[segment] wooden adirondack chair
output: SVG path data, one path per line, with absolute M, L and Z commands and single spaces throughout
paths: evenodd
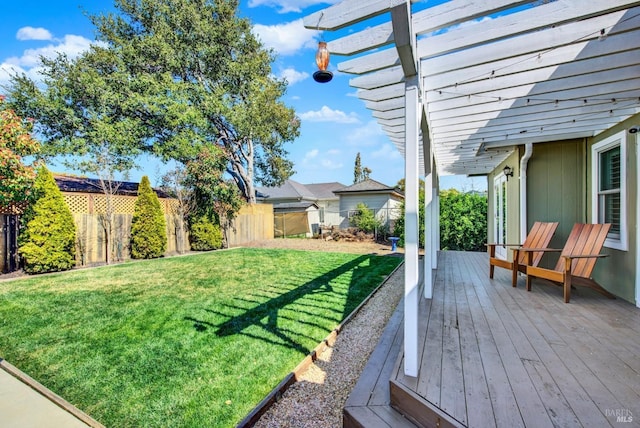
M 520 251 L 520 247 L 537 248 L 546 248 L 557 228 L 558 222 L 535 222 L 525 240 L 523 244 L 487 244 L 487 248 L 489 255 L 490 268 L 489 273 L 490 278 L 493 279 L 494 273 L 494 267 L 496 266 L 512 270 L 512 286 L 516 287 L 518 271 L 526 273 L 526 255 Z M 496 246 L 513 247 L 513 262 L 512 262 L 495 257 L 495 250 Z M 532 253 L 531 265 L 537 267 L 544 253 L 541 251 Z
M 527 265 L 526 270 L 527 277 L 526 282 L 527 291 L 531 291 L 531 282 L 534 277 L 545 279 L 564 287 L 564 302 L 569 304 L 572 285 L 586 286 L 595 290 L 610 298 L 616 297 L 607 291 L 590 277 L 597 259 L 608 256 L 599 253 L 604 243 L 611 225 L 607 224 L 584 224 L 576 223 L 573 228 L 562 250 L 524 248 L 520 250 L 526 254 Z M 533 266 L 529 261 L 533 262 L 533 254 L 538 251 L 562 251 L 556 266 L 554 270 Z

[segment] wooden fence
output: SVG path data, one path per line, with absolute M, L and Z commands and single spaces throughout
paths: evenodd
M 76 258 L 78 266 L 101 264 L 106 261 L 106 249 L 105 234 L 101 218 L 105 203 L 104 195 L 96 194 L 63 192 L 64 199 L 72 212 L 76 226 Z M 225 231 L 227 246 L 232 247 L 263 239 L 272 239 L 274 235 L 274 223 L 273 206 L 268 203 L 242 207 L 230 228 Z M 115 248 L 114 262 L 130 259 L 129 242 L 135 196 L 116 195 L 114 200 L 116 209 L 114 238 Z M 176 200 L 160 198 L 160 202 L 165 215 L 167 239 L 167 247 L 166 256 L 189 250 L 188 235 L 180 236 L 178 224 L 179 218 L 175 213 Z M 7 265 L 8 249 L 7 240 L 3 234 L 0 244 L 0 272 L 6 272 L 9 266 Z M 8 230 L 8 215 L 2 215 L 0 219 L 0 228 Z
M 224 232 L 228 247 L 233 247 L 248 243 L 257 240 L 274 238 L 274 222 L 273 205 L 269 204 L 255 204 L 242 207 L 232 224 L 233 225 Z

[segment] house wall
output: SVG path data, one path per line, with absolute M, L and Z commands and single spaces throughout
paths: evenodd
M 372 194 L 358 193 L 353 195 L 347 194 L 340 194 L 340 213 L 341 217 L 340 228 L 347 228 L 350 226 L 348 217 L 349 211 L 356 210 L 358 204 L 363 203 L 375 211 L 378 218 L 386 222 L 390 218 L 397 218 L 400 208 L 401 201 L 391 198 L 390 194 Z
M 532 156 L 528 163 L 527 180 L 527 226 L 529 230 L 535 221 L 560 222 L 550 244 L 551 248 L 563 248 L 574 224 L 578 222 L 582 223 L 586 222 L 587 205 L 585 196 L 586 182 L 586 143 L 583 139 L 566 141 L 534 144 Z M 558 255 L 549 253 L 544 256 L 539 266 L 549 268 L 555 267 Z
M 340 202 L 338 198 L 333 200 L 320 200 L 316 203 L 320 208 L 324 208 L 324 218 L 323 225 L 328 226 L 335 226 L 340 225 L 343 219 L 340 212 Z
M 638 167 L 638 134 L 630 134 L 626 131 L 632 126 L 640 125 L 640 115 L 636 115 L 630 119 L 593 138 L 534 144 L 532 156 L 528 163 L 527 176 L 527 227 L 530 228 L 535 221 L 556 221 L 560 224 L 549 246 L 556 248 L 563 248 L 574 223 L 594 222 L 591 212 L 592 195 L 591 176 L 591 146 L 624 130 L 627 142 L 626 163 L 627 186 L 626 191 L 627 202 L 628 250 L 624 251 L 605 247 L 601 252 L 610 256 L 596 263 L 592 277 L 609 291 L 622 298 L 631 302 L 636 300 L 636 283 L 639 277 L 638 254 Z M 519 224 L 518 220 L 513 218 L 512 214 L 518 212 L 517 203 L 519 192 L 517 180 L 509 179 L 507 195 L 509 215 L 507 219 L 508 241 L 518 242 Z M 489 205 L 488 209 L 489 223 L 489 242 L 493 241 L 493 222 L 495 193 L 493 187 L 493 179 L 507 164 L 514 169 L 514 177 L 519 175 L 519 160 L 514 157 L 523 154 L 521 149 L 517 154 L 512 155 L 492 173 L 488 175 Z M 557 255 L 548 254 L 542 259 L 541 266 L 553 268 L 557 261 Z
M 589 140 L 587 154 L 589 169 L 593 161 L 591 157 L 591 146 L 621 131 L 625 132 L 627 148 L 626 153 L 626 170 L 627 182 L 626 195 L 627 199 L 628 251 L 623 251 L 605 247 L 602 252 L 611 256 L 597 263 L 593 276 L 595 280 L 616 295 L 631 302 L 635 302 L 636 296 L 635 287 L 640 286 L 636 282 L 638 271 L 637 259 L 638 245 L 637 239 L 638 197 L 638 134 L 631 134 L 627 132 L 630 127 L 640 125 L 640 114 L 624 122 Z M 592 191 L 591 180 L 587 182 L 587 201 L 588 221 L 593 222 L 591 215 Z
M 507 184 L 507 193 L 506 197 L 507 213 L 507 230 L 506 243 L 519 243 L 519 220 L 520 216 L 519 195 L 519 182 L 518 178 L 520 175 L 519 150 L 515 150 L 508 158 L 497 167 L 495 171 L 489 174 L 487 178 L 488 180 L 488 231 L 487 242 L 495 242 L 495 229 L 494 220 L 496 215 L 495 208 L 495 198 L 494 179 L 501 174 L 505 166 L 510 166 L 513 170 L 513 177 L 509 177 Z M 512 251 L 507 251 L 507 259 L 512 260 Z

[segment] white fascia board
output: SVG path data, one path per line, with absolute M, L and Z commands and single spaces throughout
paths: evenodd
M 389 85 L 387 86 L 369 90 L 362 89 L 357 91 L 357 95 L 359 99 L 367 101 L 380 101 L 388 99 L 396 98 L 404 95 L 405 92 L 404 83 L 396 83 L 398 84 Z
M 370 110 L 382 111 L 386 111 L 393 110 L 400 108 L 404 108 L 405 105 L 404 96 L 397 98 L 384 100 L 384 101 L 365 101 L 365 107 Z
M 328 30 L 336 30 L 367 19 L 387 11 L 391 8 L 400 4 L 404 4 L 407 0 L 370 0 L 366 1 L 358 0 L 344 0 L 339 3 L 309 15 L 303 18 L 303 23 L 305 27 L 309 29 Z
M 578 41 L 593 41 L 598 40 L 596 50 L 606 48 L 598 46 L 600 42 L 608 43 L 607 37 L 637 30 L 640 23 L 640 16 L 631 15 L 623 22 L 619 22 L 622 13 L 615 13 L 568 24 L 543 30 L 530 34 L 526 34 L 508 39 L 495 42 L 488 46 L 471 48 L 458 52 L 453 52 L 445 56 L 433 58 L 423 58 L 421 62 L 421 69 L 424 76 L 446 73 L 456 70 L 464 70 L 482 63 L 490 64 L 505 59 L 513 58 L 523 55 L 534 55 L 534 58 L 538 53 L 555 49 L 559 46 L 574 44 Z M 437 43 L 437 36 L 418 39 L 418 55 L 423 44 Z M 599 29 L 611 28 L 605 40 L 599 40 Z M 631 46 L 636 45 L 637 38 L 631 38 Z M 634 9 L 635 14 L 640 14 L 639 10 Z M 594 48 L 592 43 L 589 48 Z
M 629 47 L 634 46 L 640 38 L 640 30 L 625 33 L 607 37 L 603 40 L 596 42 L 585 41 L 557 47 L 550 50 L 541 50 L 534 53 L 530 52 L 512 57 L 497 59 L 489 63 L 470 64 L 467 56 L 456 53 L 440 58 L 422 61 L 423 89 L 431 90 L 468 82 L 479 80 L 499 78 L 503 75 L 510 75 L 558 65 L 563 65 L 561 69 L 571 63 L 580 64 L 586 61 L 612 55 L 619 55 L 624 54 L 638 57 L 637 53 L 629 52 Z M 436 67 L 436 61 L 441 63 L 448 68 L 443 72 L 432 74 L 435 68 L 441 69 L 444 67 Z M 456 59 L 464 60 L 464 64 L 457 64 Z M 481 51 L 482 47 L 471 49 Z M 485 52 L 488 47 L 484 47 Z
M 391 48 L 382 51 L 376 52 L 342 62 L 337 65 L 339 71 L 350 74 L 362 74 L 385 69 L 400 65 L 400 58 L 396 49 L 395 48 Z
M 405 115 L 405 109 L 403 108 L 399 108 L 397 109 L 385 111 L 372 111 L 371 115 L 375 118 L 384 119 L 388 119 L 403 118 Z
M 415 34 L 423 34 L 455 25 L 471 20 L 496 13 L 506 9 L 514 8 L 531 2 L 524 0 L 515 1 L 513 0 L 492 0 L 491 2 L 483 1 L 446 2 L 426 9 L 413 14 L 412 20 L 413 30 Z
M 507 15 L 465 26 L 460 27 L 439 35 L 422 39 L 424 43 L 418 43 L 418 57 L 423 58 L 433 57 L 507 38 L 511 38 L 517 35 L 588 18 L 620 9 L 621 5 L 628 5 L 629 1 L 619 0 L 591 0 L 587 2 L 578 2 L 570 0 L 559 0 Z M 610 14 L 620 20 L 624 14 L 624 9 Z M 593 32 L 599 28 L 588 28 Z
M 327 46 L 331 54 L 342 55 L 352 55 L 384 46 L 394 42 L 393 31 L 391 21 L 386 23 L 366 29 L 332 41 L 328 42 Z
M 377 121 L 380 125 L 385 126 L 393 126 L 404 125 L 405 121 L 405 120 L 404 116 L 400 118 L 390 119 L 377 119 Z
M 352 87 L 363 89 L 373 89 L 393 84 L 404 82 L 405 78 L 401 65 L 389 68 L 350 79 L 349 84 Z

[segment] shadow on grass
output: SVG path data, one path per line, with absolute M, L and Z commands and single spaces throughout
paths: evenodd
M 215 326 L 211 323 L 190 317 L 184 319 L 194 323 L 194 328 L 198 331 L 204 331 L 210 328 L 216 328 L 215 332 L 218 337 L 224 337 L 240 334 L 263 341 L 289 347 L 305 355 L 311 350 L 301 344 L 298 340 L 305 338 L 317 341 L 322 340 L 317 338 L 310 338 L 305 334 L 278 326 L 279 319 L 292 319 L 290 315 L 279 315 L 280 310 L 287 308 L 301 314 L 305 313 L 319 318 L 323 317 L 332 322 L 339 322 L 358 306 L 363 299 L 378 283 L 368 287 L 358 286 L 364 281 L 372 281 L 378 277 L 374 274 L 378 269 L 359 268 L 361 264 L 372 261 L 377 256 L 367 255 L 362 255 L 353 260 L 312 279 L 297 287 L 267 300 L 248 309 L 244 307 L 230 306 L 233 310 L 243 310 L 242 314 L 230 318 L 224 322 Z M 349 282 L 347 295 L 338 305 L 331 307 L 326 303 L 318 306 L 318 312 L 303 310 L 309 306 L 315 306 L 314 301 L 321 302 L 327 299 L 315 299 L 310 296 L 333 293 L 332 282 L 350 271 L 354 272 Z M 274 336 L 270 337 L 256 337 L 255 332 L 251 333 L 247 329 L 252 326 L 257 326 Z M 298 307 L 294 307 L 294 303 L 304 298 L 311 299 Z M 251 299 L 244 299 L 240 296 L 239 299 L 251 304 L 258 303 Z M 210 309 L 205 310 L 223 316 L 229 316 Z M 308 325 L 311 323 L 299 320 L 298 323 Z M 327 315 L 327 312 L 334 313 L 335 317 Z M 277 338 L 282 343 L 277 343 L 273 338 Z M 321 327 L 320 323 L 311 325 Z

